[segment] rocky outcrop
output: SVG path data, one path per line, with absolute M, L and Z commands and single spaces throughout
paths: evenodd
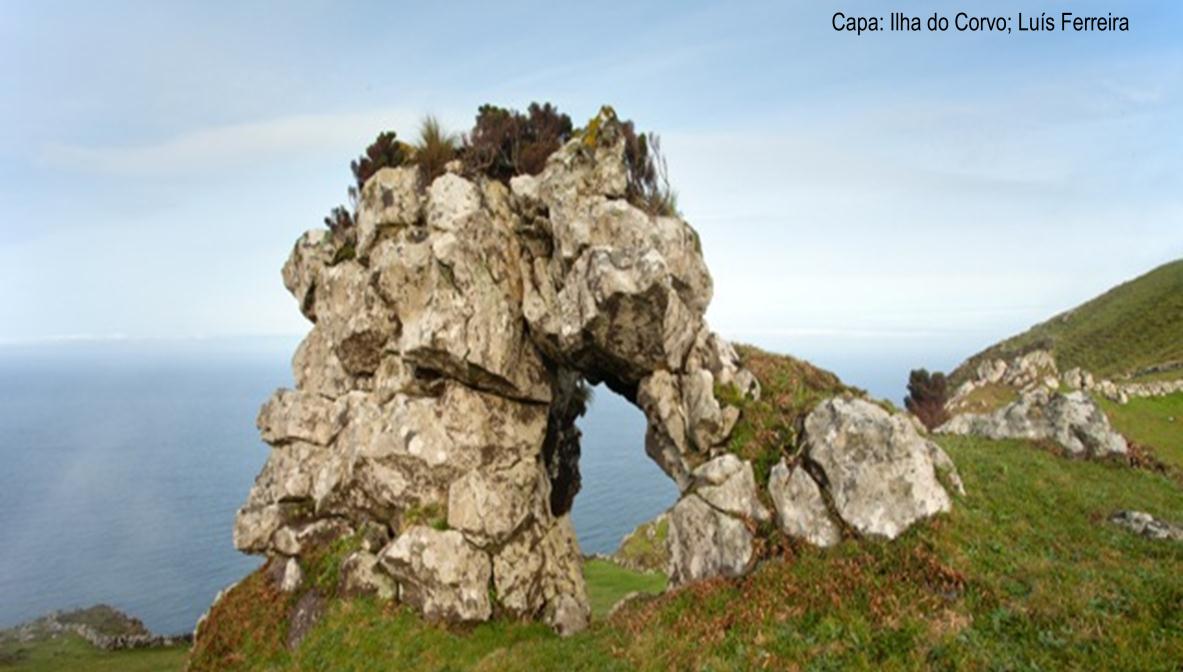
M 964 391 L 985 384 L 999 383 L 1022 389 L 1043 383 L 1057 376 L 1058 372 L 1054 357 L 1051 352 L 1044 350 L 1035 350 L 1009 360 L 993 359 L 984 361 L 977 366 L 975 377 L 961 386 L 956 396 L 962 396 Z
M 723 388 L 733 403 L 758 396 L 759 386 L 728 343 L 711 332 L 703 319 L 713 288 L 695 231 L 680 218 L 651 215 L 625 200 L 628 176 L 623 128 L 607 108 L 592 123 L 595 134 L 574 138 L 550 157 L 542 174 L 516 176 L 508 184 L 449 172 L 426 184 L 415 167 L 382 168 L 361 188 L 353 240 L 314 230 L 300 237 L 283 269 L 284 283 L 313 327 L 293 357 L 294 389 L 278 390 L 259 413 L 258 427 L 272 450 L 235 522 L 235 544 L 247 552 L 294 559 L 343 534 L 364 536 L 366 549 L 342 562 L 344 590 L 401 598 L 430 617 L 451 621 L 487 620 L 496 609 L 546 621 L 564 634 L 584 627 L 589 613 L 578 546 L 567 514 L 578 487 L 579 434 L 573 423 L 583 409 L 583 385 L 601 383 L 638 405 L 650 420 L 645 449 L 687 494 L 670 518 L 670 535 L 682 546 L 679 580 L 744 572 L 752 560 L 752 534 L 746 523 L 769 517 L 756 496 L 751 464 L 722 453 L 741 411 L 715 396 Z
M 272 450 L 235 521 L 234 540 L 239 550 L 271 556 L 284 575 L 276 580 L 306 606 L 303 628 L 323 606 L 301 572 L 306 557 L 343 536 L 354 537 L 336 579 L 340 592 L 403 601 L 430 618 L 453 622 L 482 621 L 496 614 L 544 621 L 564 635 L 587 627 L 589 611 L 580 550 L 568 514 L 580 486 L 578 417 L 585 411 L 588 385 L 601 384 L 638 406 L 649 421 L 644 448 L 682 492 L 662 524 L 671 584 L 748 572 L 757 560 L 757 536 L 772 517 L 759 492 L 753 464 L 731 453 L 728 442 L 745 406 L 759 399 L 760 385 L 729 343 L 711 331 L 704 319 L 713 288 L 696 232 L 679 217 L 652 215 L 629 202 L 625 128 L 606 107 L 588 128 L 551 155 L 541 173 L 499 181 L 461 175 L 456 164 L 428 184 L 415 167 L 382 168 L 361 188 L 353 236 L 313 231 L 299 237 L 282 276 L 312 328 L 292 358 L 295 388 L 278 390 L 260 411 L 257 426 Z M 893 537 L 914 521 L 949 507 L 949 498 L 936 480 L 933 462 L 944 456 L 906 421 L 858 399 L 825 401 L 806 421 L 808 466 L 779 464 L 770 494 L 782 529 L 822 545 L 837 541 L 843 525 L 860 534 Z
M 1127 397 L 1115 384 L 1106 380 L 1096 381 L 1090 373 L 1074 367 L 1060 376 L 1051 352 L 1037 350 L 1008 361 L 988 360 L 978 365 L 975 378 L 963 384 L 946 406 L 952 417 L 935 431 L 942 433 L 981 436 L 994 439 L 1050 440 L 1058 444 L 1069 454 L 1076 457 L 1102 457 L 1127 453 L 1126 440 L 1111 427 L 1105 414 L 1085 391 L 1091 391 L 1116 400 L 1123 400 Z M 1012 389 L 1012 401 L 992 408 L 987 412 L 966 412 L 967 401 L 974 391 L 988 385 L 1004 385 Z M 1074 391 L 1061 393 L 1061 385 Z
M 1102 410 L 1083 392 L 1060 393 L 1042 389 L 1035 389 L 1023 393 L 1018 400 L 988 414 L 964 414 L 955 416 L 935 431 L 942 433 L 983 436 L 994 439 L 1053 440 L 1072 456 L 1096 458 L 1127 453 L 1127 444 L 1124 438 L 1112 428 Z
M 777 523 L 784 534 L 824 547 L 839 542 L 844 526 L 859 535 L 893 539 L 917 521 L 951 509 L 952 500 L 939 478 L 943 477 L 957 490 L 965 494 L 953 463 L 936 444 L 920 435 L 905 414 L 892 414 L 875 404 L 862 399 L 833 398 L 818 405 L 805 419 L 805 438 L 799 457 L 792 466 L 784 459 L 772 469 L 768 490 L 777 511 Z

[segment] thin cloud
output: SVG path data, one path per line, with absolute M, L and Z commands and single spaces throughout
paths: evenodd
M 104 174 L 133 175 L 200 172 L 238 166 L 264 158 L 271 160 L 307 153 L 356 146 L 381 128 L 411 129 L 415 127 L 419 114 L 400 108 L 391 108 L 349 113 L 287 116 L 263 121 L 216 126 L 192 130 L 156 143 L 131 146 L 87 146 L 68 144 L 52 144 L 45 147 L 40 158 L 46 166 Z

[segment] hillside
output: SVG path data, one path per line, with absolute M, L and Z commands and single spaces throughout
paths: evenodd
M 1166 518 L 1183 519 L 1183 500 L 1168 476 L 1113 464 L 1066 460 L 1022 442 L 946 437 L 939 439 L 958 464 L 970 494 L 953 513 L 915 528 L 894 543 L 868 543 L 849 540 L 827 551 L 796 544 L 741 581 L 710 581 L 635 602 L 607 619 L 599 609 L 590 629 L 571 638 L 561 638 L 542 625 L 498 620 L 466 629 L 425 624 L 411 610 L 365 598 L 337 600 L 296 651 L 285 650 L 286 624 L 262 617 L 270 601 L 291 599 L 260 588 L 261 573 L 252 576 L 224 607 L 246 655 L 210 659 L 206 649 L 193 661 L 198 669 L 251 670 L 459 670 L 874 669 L 1170 669 L 1183 655 L 1183 546 L 1140 538 L 1103 521 L 1116 508 L 1141 509 Z M 128 669 L 179 672 L 185 663 L 183 651 L 104 653 L 72 638 L 0 650 L 0 670 Z M 600 578 L 589 570 L 589 590 L 600 592 Z
M 560 638 L 541 625 L 502 621 L 456 629 L 422 623 L 410 610 L 364 598 L 337 601 L 296 651 L 284 650 L 286 624 L 251 618 L 251 606 L 289 598 L 238 591 L 221 608 L 248 620 L 225 624 L 240 635 L 247 658 L 209 658 L 210 649 L 199 653 L 198 669 L 357 670 L 537 670 L 796 669 L 1167 669 L 1183 656 L 1183 546 L 1144 539 L 1103 522 L 1114 508 L 1139 508 L 1170 519 L 1183 519 L 1183 503 L 1177 485 L 1162 475 L 1105 463 L 1068 461 L 1020 442 L 948 437 L 940 440 L 958 464 L 970 494 L 952 514 L 920 526 L 893 543 L 845 542 L 827 551 L 796 544 L 740 581 L 709 581 L 634 603 L 575 637 Z
M 1139 277 L 1124 283 L 1081 305 L 1034 326 L 1022 334 L 1009 338 L 971 357 L 950 375 L 954 386 L 963 383 L 982 360 L 995 358 L 1007 360 L 1035 349 L 1051 349 L 1061 372 L 1076 367 L 1106 378 L 1120 378 L 1155 365 L 1183 361 L 1183 259 L 1159 267 Z

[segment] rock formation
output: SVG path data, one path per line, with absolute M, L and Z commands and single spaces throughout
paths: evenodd
M 1010 361 L 989 360 L 979 365 L 974 379 L 965 382 L 946 406 L 953 417 L 935 431 L 942 433 L 974 435 L 995 439 L 1052 440 L 1074 457 L 1103 457 L 1127 452 L 1126 440 L 1111 427 L 1102 409 L 1084 391 L 1060 392 L 1061 382 L 1053 357 L 1047 351 L 1034 351 Z M 1018 399 L 986 413 L 958 412 L 970 394 L 987 385 L 1004 385 L 1017 391 Z M 1092 376 L 1074 368 L 1064 375 L 1068 387 L 1092 386 Z
M 668 515 L 671 583 L 742 574 L 754 564 L 756 525 L 773 517 L 758 495 L 752 465 L 725 448 L 743 403 L 758 398 L 760 386 L 729 344 L 711 331 L 703 318 L 713 291 L 696 232 L 679 217 L 650 215 L 625 199 L 628 179 L 623 128 L 609 108 L 550 157 L 542 173 L 501 182 L 449 172 L 424 185 L 417 167 L 382 168 L 361 189 L 355 244 L 347 248 L 321 230 L 300 237 L 283 271 L 284 282 L 313 326 L 293 357 L 295 389 L 278 390 L 259 413 L 258 427 L 272 451 L 235 523 L 234 544 L 243 551 L 293 559 L 346 534 L 362 538 L 361 547 L 341 564 L 344 590 L 395 597 L 435 619 L 479 622 L 497 613 L 544 620 L 563 634 L 585 627 L 589 611 L 579 549 L 568 512 L 579 487 L 579 433 L 573 422 L 583 411 L 585 385 L 602 383 L 638 406 L 649 420 L 644 449 L 679 486 L 683 496 Z M 918 437 L 910 424 L 864 402 L 835 402 L 809 423 L 810 455 L 824 480 L 796 479 L 802 493 L 773 492 L 784 527 L 787 502 L 817 509 L 817 488 L 824 487 L 841 519 L 857 532 L 891 537 L 916 519 L 949 508 L 949 498 L 935 478 L 933 446 Z M 836 538 L 833 524 L 806 537 L 824 544 Z M 299 586 L 299 563 L 290 564 L 283 587 Z
M 901 414 L 893 415 L 867 400 L 835 398 L 822 403 L 806 417 L 804 448 L 793 466 L 783 459 L 772 470 L 768 488 L 776 509 L 778 525 L 785 534 L 819 546 L 830 546 L 841 540 L 842 524 L 862 535 L 893 539 L 918 520 L 950 510 L 952 501 L 940 480 L 942 476 L 960 495 L 965 492 L 953 463 L 939 446 L 919 434 L 914 424 Z
M 578 547 L 568 513 L 578 486 L 578 387 L 601 382 L 642 408 L 650 422 L 645 449 L 684 490 L 703 480 L 702 496 L 723 505 L 719 510 L 694 497 L 710 526 L 743 529 L 743 517 L 763 513 L 755 497 L 750 465 L 717 457 L 740 412 L 716 399 L 715 388 L 728 385 L 742 398 L 760 391 L 729 345 L 710 331 L 703 318 L 713 289 L 695 231 L 678 217 L 653 217 L 626 201 L 625 136 L 610 109 L 592 122 L 598 132 L 575 137 L 551 157 L 540 176 L 516 176 L 509 184 L 448 173 L 424 185 L 416 167 L 383 168 L 361 191 L 352 259 L 325 231 L 310 231 L 299 239 L 283 271 L 284 282 L 313 327 L 293 358 L 295 389 L 277 391 L 259 413 L 258 429 L 273 449 L 236 521 L 235 544 L 246 552 L 298 557 L 314 539 L 352 534 L 374 525 L 390 540 L 350 558 L 354 586 L 375 586 L 374 571 L 391 577 L 400 599 L 435 617 L 455 621 L 487 620 L 496 607 L 516 616 L 542 618 L 564 633 L 582 628 L 589 615 Z M 696 577 L 740 568 L 730 559 L 685 575 Z M 699 521 L 685 520 L 681 535 L 697 534 Z M 750 557 L 750 533 L 736 540 Z
M 978 435 L 994 439 L 1013 439 L 1052 440 L 1073 456 L 1096 458 L 1127 453 L 1127 444 L 1124 438 L 1112 428 L 1102 410 L 1083 392 L 1058 393 L 1042 389 L 1036 389 L 1025 393 L 1016 401 L 988 414 L 962 414 L 954 417 L 936 430 L 941 433 Z

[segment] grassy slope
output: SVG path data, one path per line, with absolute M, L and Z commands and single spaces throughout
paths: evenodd
M 1131 399 L 1128 404 L 1123 405 L 1101 398 L 1097 398 L 1114 427 L 1129 439 L 1150 448 L 1156 458 L 1179 470 L 1183 470 L 1183 392 L 1162 397 Z
M 659 517 L 658 519 L 641 524 L 623 540 L 620 546 L 614 554 L 616 558 L 629 563 L 631 567 L 654 571 L 664 572 L 668 564 L 669 554 L 667 544 L 669 524 L 667 517 Z
M 1118 286 L 1074 309 L 1035 326 L 1023 333 L 1001 342 L 972 357 L 952 374 L 954 385 L 962 383 L 983 358 L 1009 358 L 1038 347 L 1052 347 L 1060 370 L 1079 367 L 1105 377 L 1116 377 L 1153 364 L 1183 360 L 1183 259 L 1159 267 L 1142 276 Z
M 632 592 L 659 593 L 666 589 L 667 577 L 659 572 L 642 573 L 624 568 L 614 563 L 605 560 L 593 559 L 584 564 L 584 573 L 588 587 L 588 595 L 594 618 L 602 618 L 623 597 Z
M 530 670 L 803 669 L 1173 669 L 1183 657 L 1183 545 L 1148 541 L 1102 522 L 1116 508 L 1138 508 L 1169 519 L 1183 520 L 1183 499 L 1176 484 L 1164 476 L 1111 464 L 1065 460 L 1021 442 L 950 437 L 940 439 L 959 466 L 970 493 L 951 514 L 918 526 L 893 543 L 846 542 L 828 551 L 796 546 L 743 580 L 706 582 L 633 605 L 575 637 L 562 640 L 537 624 L 494 622 L 459 631 L 425 624 L 406 610 L 365 600 L 339 600 L 296 653 L 274 652 L 241 660 L 238 669 L 267 668 L 266 659 L 282 670 Z
M 0 670 L 28 672 L 60 672 L 84 670 L 96 672 L 154 672 L 168 670 L 179 670 L 183 667 L 188 647 L 131 651 L 109 652 L 100 651 L 80 637 L 72 634 L 34 642 L 24 643 L 8 642 L 0 643 Z
M 790 356 L 770 353 L 751 346 L 736 344 L 736 349 L 744 364 L 760 382 L 762 390 L 758 401 L 740 399 L 732 390 L 722 388 L 716 389 L 716 396 L 740 408 L 743 414 L 732 431 L 728 446 L 730 451 L 752 462 L 758 484 L 766 485 L 770 469 L 783 457 L 785 448 L 797 445 L 798 432 L 805 416 L 823 399 L 849 393 L 861 395 L 862 391 L 843 384 L 835 374 Z

